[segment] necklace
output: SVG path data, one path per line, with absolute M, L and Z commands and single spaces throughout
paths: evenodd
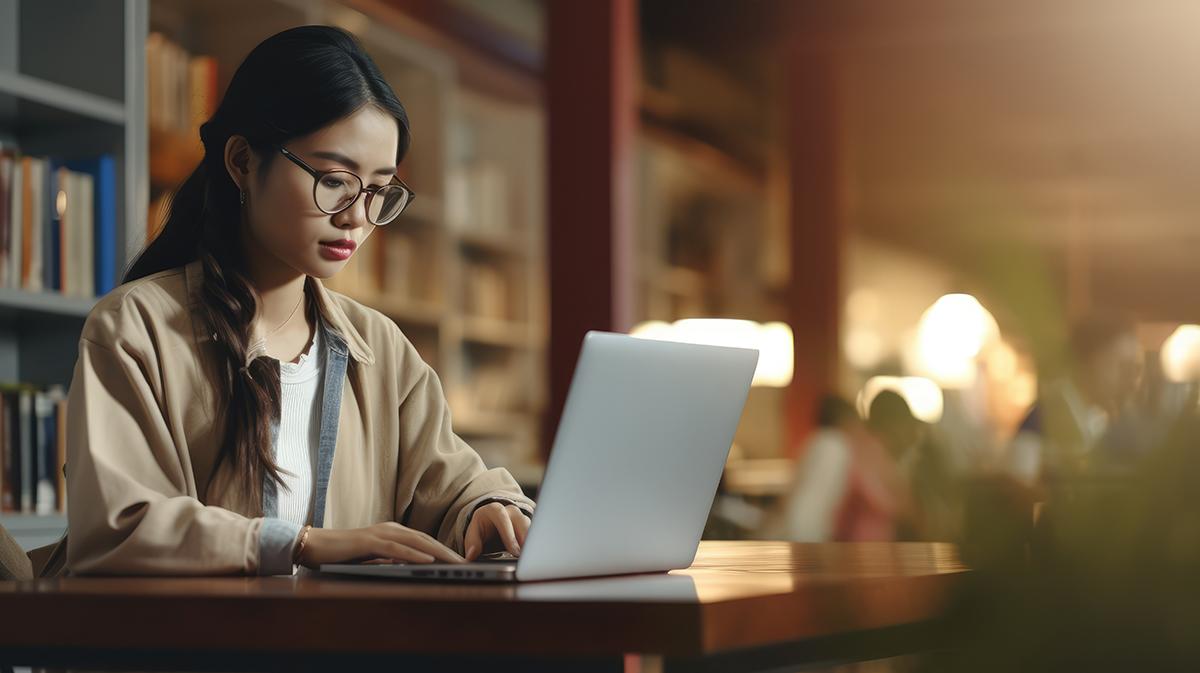
M 259 339 L 264 340 L 278 332 L 291 321 L 303 301 L 305 297 L 303 290 L 299 299 L 289 315 L 289 317 L 273 330 Z

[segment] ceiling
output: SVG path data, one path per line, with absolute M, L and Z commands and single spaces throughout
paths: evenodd
M 1061 2 L 1053 12 L 1029 3 L 964 3 L 952 11 L 939 3 L 923 3 L 924 15 L 855 21 L 845 17 L 832 46 L 836 53 L 842 164 L 848 219 L 859 231 L 937 256 L 967 274 L 1003 265 L 1040 264 L 1051 269 L 1048 283 L 1072 274 L 1086 280 L 1080 297 L 1090 305 L 1127 309 L 1148 320 L 1200 320 L 1200 296 L 1191 290 L 1200 280 L 1200 132 L 1200 3 L 1152 2 Z
M 744 3 L 643 1 L 644 42 L 687 45 L 744 84 L 748 92 L 769 101 L 774 63 L 766 46 L 793 35 L 834 53 L 840 180 L 847 222 L 856 232 L 922 253 L 960 271 L 966 283 L 983 273 L 1038 274 L 1046 292 L 1067 296 L 1072 303 L 1126 309 L 1147 320 L 1200 320 L 1200 266 L 1195 263 L 1200 243 L 1200 1 L 1057 0 L 1051 3 L 1028 0 L 909 0 L 903 3 L 845 0 L 835 3 L 751 0 Z

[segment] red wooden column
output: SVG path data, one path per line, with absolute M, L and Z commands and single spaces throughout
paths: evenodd
M 636 0 L 608 0 L 581 2 L 553 0 L 547 4 L 545 86 L 548 121 L 548 186 L 549 370 L 550 395 L 543 455 L 547 454 L 563 406 L 583 336 L 590 329 L 625 331 L 632 327 L 634 266 L 633 235 L 635 150 L 639 72 Z
M 815 414 L 821 397 L 836 390 L 838 377 L 841 277 L 846 226 L 839 196 L 841 189 L 838 161 L 839 125 L 835 60 L 830 50 L 807 41 L 795 23 L 791 35 L 785 40 L 786 112 L 791 195 L 792 273 L 789 296 L 789 321 L 795 337 L 795 373 L 787 396 L 788 442 L 785 455 L 796 456 L 802 442 L 815 427 Z

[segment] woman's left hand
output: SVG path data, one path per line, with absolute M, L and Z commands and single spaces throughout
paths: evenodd
M 464 558 L 468 561 L 475 560 L 489 543 L 499 538 L 506 550 L 513 555 L 518 557 L 532 520 L 515 505 L 498 502 L 491 502 L 477 509 L 473 514 L 464 538 L 465 552 Z

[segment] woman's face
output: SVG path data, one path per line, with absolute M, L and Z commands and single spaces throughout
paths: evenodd
M 242 208 L 246 216 L 245 243 L 251 260 L 262 272 L 273 266 L 286 273 L 288 269 L 319 278 L 327 278 L 340 271 L 375 228 L 366 217 L 366 194 L 361 194 L 351 207 L 333 215 L 326 214 L 315 205 L 313 194 L 314 177 L 277 151 L 269 168 L 260 179 L 261 161 L 251 152 L 247 153 L 248 174 L 236 179 L 246 193 L 246 203 Z M 371 106 L 366 106 L 351 115 L 307 136 L 291 140 L 283 145 L 287 150 L 318 171 L 341 169 L 358 175 L 365 186 L 380 186 L 388 183 L 396 172 L 395 154 L 399 138 L 398 125 L 394 118 Z M 336 247 L 327 244 L 341 241 Z M 353 249 L 345 255 L 345 247 Z

